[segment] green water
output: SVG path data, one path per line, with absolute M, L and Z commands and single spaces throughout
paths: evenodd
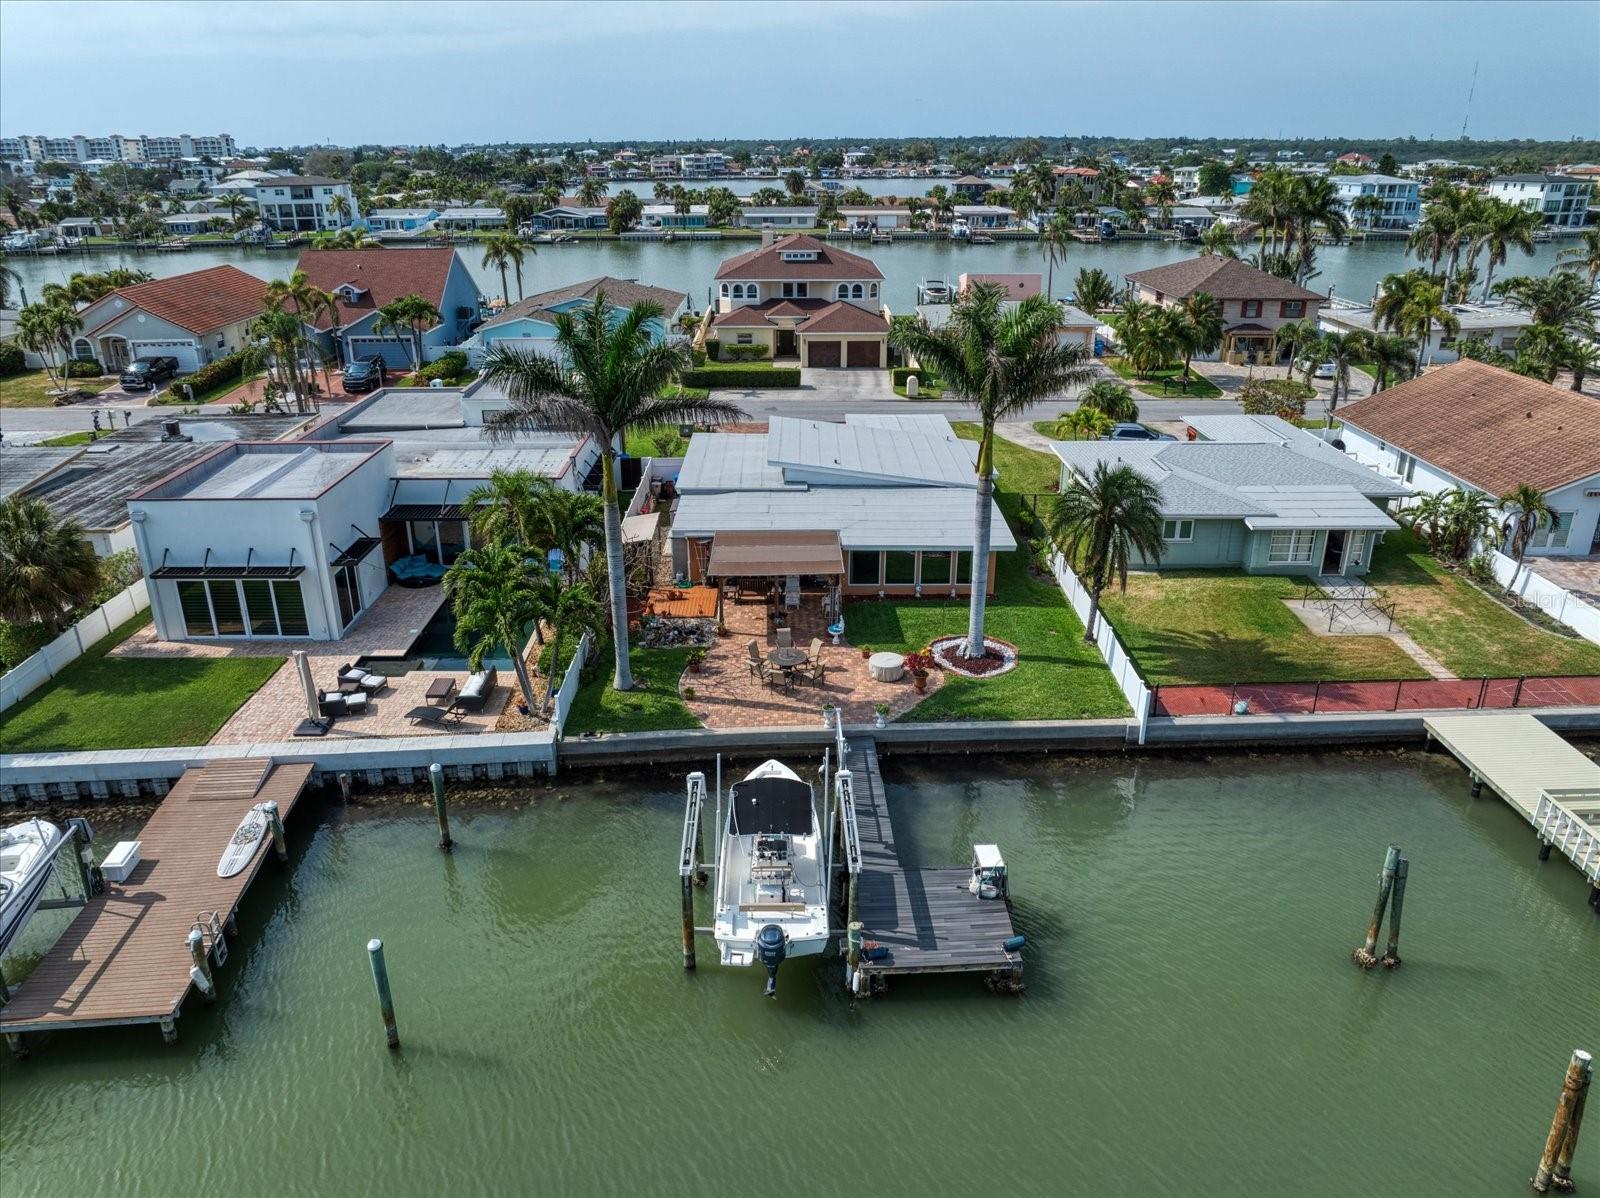
M 1496 800 L 1470 801 L 1461 769 L 1442 756 L 1162 759 L 1088 766 L 1053 757 L 887 761 L 901 851 L 927 865 L 962 861 L 975 838 L 1002 845 L 1028 946 L 1026 995 L 994 997 L 974 978 L 897 982 L 887 997 L 857 1005 L 842 996 L 833 958 L 787 963 L 778 1001 L 764 1002 L 754 972 L 679 966 L 674 867 L 681 808 L 678 773 L 565 777 L 523 809 L 457 808 L 454 855 L 439 854 L 426 809 L 309 809 L 291 829 L 292 870 L 270 868 L 248 901 L 217 1005 L 186 1008 L 175 1047 L 147 1026 L 41 1040 L 29 1062 L 0 1062 L 0 1193 L 22 1195 L 587 1194 L 1031 1194 L 1514 1195 L 1526 1192 L 1570 1049 L 1600 1046 L 1600 929 L 1575 870 L 1557 859 L 1540 866 L 1528 827 Z M 1412 858 L 1400 971 L 1361 974 L 1347 960 L 1369 914 L 1376 868 L 1391 838 Z M 363 945 L 372 934 L 386 938 L 403 1050 L 385 1051 Z M 1579 1188 L 1600 1189 L 1600 1122 L 1579 1152 Z

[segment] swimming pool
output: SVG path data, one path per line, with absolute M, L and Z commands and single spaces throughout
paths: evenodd
M 457 650 L 454 642 L 456 620 L 452 607 L 447 603 L 438 609 L 421 630 L 402 657 L 382 657 L 362 658 L 359 664 L 373 672 L 393 677 L 420 670 L 468 671 L 468 657 Z M 485 656 L 482 668 L 511 669 L 513 664 L 512 656 L 502 651 Z M 531 625 L 523 631 L 531 636 Z

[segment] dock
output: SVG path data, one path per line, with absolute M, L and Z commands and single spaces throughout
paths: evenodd
M 969 890 L 970 867 L 908 868 L 901 863 L 875 742 L 869 737 L 851 737 L 839 756 L 851 776 L 850 791 L 860 863 L 856 909 L 864 943 L 876 942 L 889 952 L 873 960 L 863 955 L 858 968 L 873 988 L 881 989 L 889 975 L 976 972 L 1001 975 L 1011 984 L 1021 983 L 1022 953 L 1003 947 L 1015 934 L 1008 902 L 977 897 Z
M 235 912 L 273 850 L 274 836 L 264 836 L 247 868 L 229 879 L 217 876 L 218 862 L 240 820 L 255 803 L 276 802 L 280 818 L 286 821 L 305 791 L 314 767 L 309 763 L 275 765 L 268 757 L 217 761 L 185 772 L 138 834 L 141 861 L 124 883 L 106 881 L 103 893 L 93 895 L 0 1012 L 0 1026 L 14 1052 L 22 1054 L 24 1033 L 151 1023 L 160 1025 L 165 1040 L 176 1040 L 176 1019 L 195 982 L 190 970 L 197 967 L 188 942 L 192 928 L 200 927 L 208 969 L 225 961 Z
M 1558 848 L 1591 885 L 1590 903 L 1600 903 L 1600 766 L 1530 714 L 1504 712 L 1429 716 L 1424 720 L 1427 735 L 1450 751 L 1469 771 L 1475 796 L 1486 786 L 1532 824 L 1539 838 L 1541 861 Z

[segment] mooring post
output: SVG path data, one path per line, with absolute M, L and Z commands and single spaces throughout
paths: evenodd
M 1476 798 L 1480 797 L 1484 784 L 1482 778 L 1475 774 L 1471 775 L 1471 797 Z
M 280 862 L 287 862 L 288 856 L 283 826 L 277 802 L 269 800 L 261 805 L 267 820 L 274 853 Z
M 209 957 L 204 941 L 204 934 L 197 926 L 188 933 L 187 944 L 192 963 L 190 973 L 191 979 L 206 1000 L 210 1002 L 216 998 L 216 989 Z
M 1352 959 L 1364 969 L 1371 969 L 1376 963 L 1375 946 L 1382 929 L 1383 921 L 1394 882 L 1396 868 L 1400 853 L 1399 846 L 1391 844 L 1387 849 L 1379 880 L 1380 884 L 1379 893 L 1363 946 L 1353 952 Z
M 852 980 L 860 962 L 864 930 L 861 922 L 852 919 L 847 926 L 847 958 L 851 974 Z
M 1581 1085 L 1573 1104 L 1562 1146 L 1558 1152 L 1552 1179 L 1557 1188 L 1567 1191 L 1573 1190 L 1570 1174 L 1588 1094 L 1592 1084 L 1593 1066 L 1588 1054 L 1583 1054 L 1585 1058 Z
M 1409 860 L 1401 856 L 1397 862 L 1393 885 L 1392 906 L 1390 914 L 1389 935 L 1386 949 L 1381 962 L 1384 967 L 1391 969 L 1399 966 L 1401 962 L 1398 952 L 1398 944 L 1400 933 L 1403 902 L 1409 867 Z
M 178 1037 L 175 1018 L 160 1019 L 159 1025 L 163 1041 L 168 1044 L 177 1043 Z
M 337 783 L 342 803 L 348 804 L 351 800 L 353 783 L 351 774 L 347 771 L 340 771 L 337 775 Z
M 377 993 L 387 1046 L 391 1049 L 399 1048 L 399 1039 L 389 981 L 387 973 L 382 939 L 372 937 L 367 944 L 374 982 Z
M 15 1059 L 22 1060 L 28 1056 L 29 1052 L 22 1033 L 5 1033 L 8 1046 Z
M 1541 861 L 1547 861 L 1551 855 L 1552 843 L 1546 840 L 1541 840 L 1537 858 Z
M 694 895 L 693 876 L 692 871 L 681 878 L 682 900 L 682 924 L 681 928 L 683 960 L 683 967 L 687 972 L 696 968 L 695 949 L 694 910 Z
M 450 851 L 452 843 L 449 827 L 448 805 L 445 787 L 444 772 L 441 764 L 434 763 L 429 766 L 429 772 L 439 831 L 439 847 L 445 851 Z
M 1573 1115 L 1581 1094 L 1586 1091 L 1586 1079 L 1592 1076 L 1592 1059 L 1590 1053 L 1576 1049 L 1571 1056 L 1546 1142 L 1535 1174 L 1531 1181 L 1533 1189 L 1541 1193 L 1547 1192 L 1551 1186 L 1557 1161 L 1567 1141 L 1572 1125 Z M 1570 1170 L 1570 1150 L 1567 1157 Z

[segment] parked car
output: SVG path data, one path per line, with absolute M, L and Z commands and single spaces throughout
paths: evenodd
M 342 377 L 342 388 L 345 394 L 358 394 L 386 386 L 386 366 L 381 357 L 371 356 L 351 361 L 345 365 Z
M 1336 364 L 1332 362 L 1323 362 L 1314 366 L 1309 360 L 1303 359 L 1296 363 L 1295 369 L 1299 372 L 1304 374 L 1310 368 L 1313 378 L 1328 380 L 1334 379 L 1336 372 Z
M 153 390 L 162 382 L 172 379 L 177 373 L 179 366 L 178 359 L 170 356 L 148 356 L 138 358 L 128 365 L 120 375 L 120 386 L 125 391 Z
M 1151 441 L 1176 440 L 1173 435 L 1150 429 L 1138 423 L 1117 423 L 1107 436 L 1107 440 L 1138 441 Z

